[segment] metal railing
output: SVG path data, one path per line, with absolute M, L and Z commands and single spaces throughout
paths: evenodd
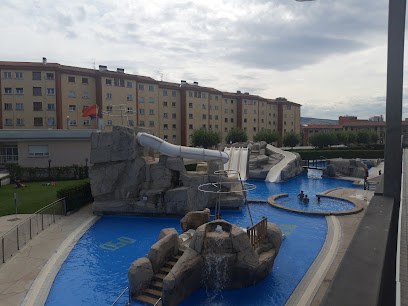
M 126 287 L 122 292 L 111 305 L 112 306 L 116 304 L 119 300 L 126 292 L 127 290 L 128 292 L 128 302 L 124 305 L 128 306 L 131 305 L 131 291 L 130 287 Z
M 267 232 L 267 218 L 263 216 L 262 220 L 257 223 L 251 227 L 247 227 L 247 234 L 249 238 L 251 244 L 254 248 L 258 247 L 262 243 L 266 236 Z
M 66 205 L 65 198 L 62 198 L 44 207 L 28 217 L 0 236 L 1 242 L 0 246 L 2 258 L 0 265 L 4 263 L 16 253 L 35 236 L 61 218 L 66 215 Z

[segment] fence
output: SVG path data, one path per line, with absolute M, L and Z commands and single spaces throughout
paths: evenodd
M 247 234 L 249 238 L 251 244 L 254 248 L 258 247 L 262 243 L 266 236 L 267 230 L 267 218 L 263 217 L 261 221 L 252 226 L 247 228 Z
M 54 202 L 39 210 L 0 236 L 1 242 L 0 250 L 1 248 L 2 261 L 0 261 L 0 265 L 4 263 L 17 252 L 34 237 L 42 231 L 61 218 L 66 214 L 66 208 L 65 197 Z

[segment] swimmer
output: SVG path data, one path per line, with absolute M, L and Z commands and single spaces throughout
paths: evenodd
M 303 199 L 304 204 L 305 203 L 309 203 L 309 199 L 306 194 L 304 198 Z
M 304 193 L 302 189 L 301 192 L 296 196 L 301 200 L 305 199 L 304 198 Z

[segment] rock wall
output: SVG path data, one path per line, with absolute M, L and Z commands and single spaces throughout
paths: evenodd
M 265 180 L 268 174 L 270 169 L 281 161 L 285 157 L 280 154 L 270 150 L 267 147 L 267 143 L 263 141 L 258 143 L 251 143 L 248 147 L 250 148 L 249 163 L 249 170 L 248 175 L 250 179 L 261 179 Z
M 214 207 L 216 198 L 213 194 L 200 192 L 197 187 L 201 184 L 218 182 L 218 178 L 212 174 L 214 169 L 222 169 L 222 162 L 214 161 L 208 163 L 209 174 L 190 173 L 185 170 L 183 160 L 177 157 L 171 157 L 161 154 L 158 161 L 152 161 L 151 152 L 138 144 L 135 129 L 124 127 L 114 126 L 112 132 L 93 133 L 92 137 L 91 156 L 90 162 L 94 164 L 89 169 L 92 193 L 94 198 L 93 209 L 95 214 L 148 215 L 172 215 L 181 216 L 192 210 L 200 210 Z M 234 194 L 228 197 L 223 197 L 221 205 L 222 208 L 239 209 L 244 203 L 242 194 Z M 235 188 L 240 184 L 225 177 L 222 181 L 231 181 L 230 188 Z
M 343 159 L 339 158 L 337 159 L 332 159 L 328 160 L 328 164 L 326 168 L 323 169 L 323 175 L 333 177 L 339 174 L 345 176 L 360 178 L 365 178 L 365 169 L 366 165 L 359 160 L 351 159 Z
M 296 155 L 296 159 L 290 162 L 282 169 L 281 174 L 281 180 L 285 181 L 290 179 L 307 171 L 307 170 L 302 167 L 302 160 L 299 154 L 297 153 L 293 153 Z

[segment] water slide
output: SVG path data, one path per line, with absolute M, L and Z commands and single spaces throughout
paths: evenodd
M 150 147 L 158 151 L 163 154 L 174 157 L 178 157 L 208 161 L 209 160 L 221 160 L 224 164 L 228 162 L 229 158 L 228 154 L 217 150 L 204 149 L 200 148 L 195 148 L 176 145 L 171 144 L 157 137 L 147 133 L 143 132 L 139 132 L 136 137 L 140 145 Z
M 247 172 L 248 152 L 248 148 L 244 148 L 241 147 L 237 148 L 225 148 L 224 152 L 229 155 L 229 162 L 224 164 L 224 170 L 236 170 L 240 172 L 241 179 L 243 180 L 247 180 Z M 230 176 L 234 176 L 236 174 L 232 173 L 228 175 Z
M 296 159 L 296 155 L 291 152 L 282 150 L 275 147 L 271 145 L 267 145 L 267 148 L 272 151 L 273 151 L 282 155 L 284 155 L 284 159 L 283 159 L 277 164 L 271 168 L 265 180 L 271 182 L 280 182 L 281 178 L 281 172 L 284 167 L 290 162 Z

